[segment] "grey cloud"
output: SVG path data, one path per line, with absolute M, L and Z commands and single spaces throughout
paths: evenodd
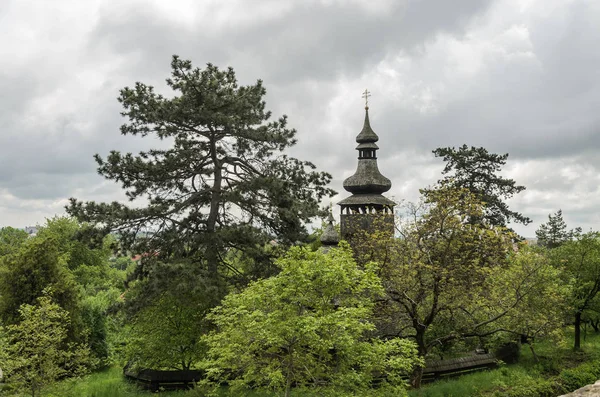
M 485 147 L 496 153 L 510 152 L 508 172 L 529 189 L 512 202 L 515 208 L 543 223 L 549 209 L 555 211 L 569 191 L 589 202 L 562 206 L 570 221 L 589 225 L 595 218 L 584 213 L 600 213 L 593 186 L 596 180 L 586 173 L 580 180 L 567 180 L 548 170 L 566 168 L 561 159 L 600 171 L 600 112 L 600 53 L 594 50 L 599 37 L 600 6 L 589 0 L 556 6 L 561 15 L 524 12 L 521 19 L 505 0 L 464 0 L 458 1 L 410 0 L 393 2 L 387 13 L 366 11 L 348 2 L 308 3 L 300 0 L 279 14 L 257 16 L 240 24 L 210 15 L 199 1 L 194 9 L 180 12 L 197 17 L 181 21 L 175 11 L 166 13 L 147 2 L 104 4 L 88 32 L 70 32 L 83 37 L 82 47 L 65 54 L 54 48 L 41 48 L 27 63 L 13 64 L 8 59 L 0 77 L 0 191 L 8 191 L 24 203 L 37 199 L 36 206 L 55 212 L 58 200 L 74 195 L 86 199 L 110 200 L 120 189 L 96 176 L 93 153 L 105 155 L 112 149 L 135 152 L 161 143 L 121 136 L 117 129 L 122 122 L 117 89 L 140 80 L 163 90 L 171 55 L 176 53 L 201 67 L 207 62 L 235 68 L 242 85 L 262 78 L 268 91 L 267 102 L 275 117 L 287 112 L 292 126 L 297 128 L 299 142 L 292 154 L 334 174 L 334 187 L 344 196 L 341 182 L 356 168 L 355 138 L 362 126 L 361 90 L 376 84 L 371 123 L 380 137 L 380 169 L 394 183 L 389 195 L 414 201 L 418 198 L 418 189 L 436 181 L 443 164 L 429 152 L 436 147 L 466 144 Z M 34 107 L 46 105 L 60 91 L 70 104 L 51 103 L 58 111 L 43 113 Z M 0 211 L 0 218 L 14 220 L 31 216 L 14 206 Z M 528 37 L 512 42 L 502 34 L 513 25 L 526 31 Z M 517 169 L 531 161 L 529 172 Z M 432 103 L 422 98 L 431 91 Z M 521 234 L 534 235 L 531 226 Z M 491 33 L 487 25 L 501 26 Z M 354 94 L 356 99 L 337 99 Z M 43 210 L 31 210 L 37 217 Z
M 265 78 L 276 84 L 295 82 L 304 79 L 314 80 L 333 79 L 339 74 L 360 74 L 365 66 L 377 63 L 391 49 L 410 48 L 442 31 L 462 30 L 464 21 L 487 6 L 491 1 L 467 0 L 448 2 L 410 0 L 395 2 L 391 11 L 384 15 L 365 12 L 362 8 L 348 4 L 310 5 L 299 2 L 282 17 L 256 21 L 247 26 L 213 26 L 209 24 L 211 16 L 202 3 L 198 3 L 196 12 L 201 16 L 195 29 L 178 25 L 149 6 L 106 8 L 91 36 L 90 46 L 109 45 L 119 54 L 138 55 L 139 64 L 145 70 L 163 62 L 174 52 L 198 62 L 228 63 L 233 66 L 244 65 L 245 73 Z

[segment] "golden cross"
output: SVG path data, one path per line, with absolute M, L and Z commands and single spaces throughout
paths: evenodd
M 365 107 L 368 107 L 368 99 L 371 95 L 369 91 L 366 88 L 362 95 L 363 98 L 365 98 Z

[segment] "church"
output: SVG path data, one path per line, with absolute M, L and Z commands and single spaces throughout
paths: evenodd
M 366 89 L 363 95 L 365 102 L 365 116 L 363 128 L 356 138 L 358 155 L 358 164 L 355 173 L 343 181 L 343 188 L 352 194 L 339 202 L 340 214 L 341 238 L 351 243 L 358 233 L 366 231 L 374 231 L 374 228 L 381 228 L 392 236 L 394 232 L 394 210 L 395 202 L 382 195 L 391 189 L 391 181 L 380 173 L 377 160 L 378 145 L 375 143 L 380 139 L 370 126 L 368 101 L 369 93 Z M 326 246 L 337 245 L 336 233 L 333 227 L 333 218 L 330 213 L 327 226 L 321 238 L 321 242 Z

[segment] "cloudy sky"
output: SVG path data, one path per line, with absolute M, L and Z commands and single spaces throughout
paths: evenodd
M 439 180 L 442 162 L 430 153 L 437 146 L 481 145 L 492 152 L 510 154 L 504 173 L 528 189 L 510 202 L 512 208 L 532 218 L 535 223 L 515 230 L 530 237 L 549 214 L 561 208 L 569 227 L 600 228 L 600 0 L 120 0 L 0 0 L 0 226 L 22 227 L 44 222 L 44 218 L 63 213 L 68 197 L 105 201 L 124 198 L 118 186 L 96 175 L 93 153 L 107 154 L 111 149 L 135 152 L 158 142 L 121 136 L 118 90 L 139 81 L 164 89 L 173 53 L 200 66 L 210 62 L 220 67 L 233 66 L 243 85 L 262 78 L 268 91 L 266 104 L 276 115 L 287 114 L 291 125 L 298 129 L 299 142 L 291 154 L 311 161 L 334 176 L 333 187 L 340 192 L 334 202 L 346 196 L 340 184 L 356 167 L 355 137 L 360 131 L 364 114 L 361 92 L 369 88 L 371 124 L 380 137 L 379 167 L 394 184 L 388 196 L 415 202 L 419 188 Z

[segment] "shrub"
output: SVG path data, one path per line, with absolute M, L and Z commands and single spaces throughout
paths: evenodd
M 598 375 L 594 373 L 592 366 L 587 364 L 584 364 L 580 366 L 572 369 L 568 369 L 561 371 L 558 377 L 558 383 L 562 386 L 564 391 L 568 392 L 572 391 L 589 384 L 593 383 L 598 379 Z

